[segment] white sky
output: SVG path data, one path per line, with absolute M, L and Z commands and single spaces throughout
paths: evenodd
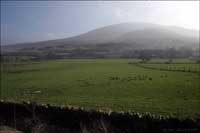
M 150 2 L 144 1 L 132 2 L 128 1 L 130 2 L 122 2 L 115 4 L 115 2 L 114 1 L 113 10 L 115 15 L 118 20 L 122 22 L 133 21 L 146 22 L 150 22 L 159 24 L 170 25 L 178 26 L 193 29 L 199 29 L 199 1 L 158 1 L 160 2 L 154 1 L 148 1 Z
M 122 2 L 116 1 L 27 1 L 29 2 L 21 1 L 22 2 L 16 1 L 1 1 L 1 45 L 12 44 L 14 43 L 27 42 L 46 40 L 52 39 L 65 38 L 83 33 L 104 26 L 126 22 L 142 22 L 158 24 L 165 25 L 177 26 L 192 29 L 199 29 L 199 9 L 200 1 L 126 1 Z

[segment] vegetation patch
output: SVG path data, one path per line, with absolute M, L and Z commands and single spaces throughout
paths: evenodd
M 140 113 L 132 112 L 100 112 L 93 110 L 86 110 L 79 108 L 72 107 L 62 106 L 42 105 L 35 103 L 18 103 L 4 102 L 0 101 L 0 117 L 2 125 L 12 127 L 12 128 L 6 128 L 6 131 L 16 131 L 13 128 L 19 130 L 18 133 L 52 133 L 64 133 L 68 132 L 75 133 L 120 133 L 125 132 L 129 133 L 136 132 L 148 133 L 151 132 L 155 133 L 178 132 L 191 132 L 198 133 L 200 130 L 199 119 L 183 119 L 181 120 L 176 118 L 170 117 L 162 117 L 164 116 L 155 117 L 154 115 L 148 114 L 141 115 Z M 1 130 L 1 131 L 5 131 L 5 128 Z
M 173 71 L 163 71 L 158 68 L 166 68 L 170 65 L 174 65 L 178 68 L 180 66 L 197 66 L 200 64 L 187 64 L 189 63 L 181 64 L 167 64 L 163 63 L 157 64 L 138 64 L 147 67 L 152 66 L 159 67 L 154 69 L 148 69 L 129 64 L 132 63 L 138 63 L 138 60 L 132 59 L 66 59 L 64 60 L 58 60 L 34 62 L 22 62 L 14 63 L 1 64 L 1 99 L 12 101 L 31 101 L 43 104 L 51 104 L 59 106 L 68 105 L 82 107 L 88 109 L 102 110 L 107 112 L 112 111 L 127 111 L 144 113 L 146 112 L 158 115 L 168 116 L 172 116 L 180 118 L 198 118 L 200 110 L 199 98 L 200 96 L 200 90 L 199 75 L 193 72 L 183 72 L 175 70 Z M 13 73 L 13 71 L 20 71 L 20 73 Z M 163 60 L 155 60 L 157 61 L 164 62 Z

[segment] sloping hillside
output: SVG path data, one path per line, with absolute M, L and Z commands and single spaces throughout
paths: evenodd
M 135 50 L 148 49 L 161 49 L 161 50 L 169 48 L 175 48 L 179 50 L 183 48 L 194 50 L 199 48 L 199 35 L 198 31 L 192 30 L 176 27 L 164 26 L 146 23 L 123 23 L 121 24 L 117 24 L 104 27 L 96 29 L 86 33 L 73 37 L 61 39 L 30 43 L 17 44 L 13 45 L 5 46 L 2 47 L 2 54 L 23 55 L 30 55 L 34 56 L 37 55 L 45 57 L 51 55 L 51 57 L 60 58 L 60 57 L 65 58 L 85 58 L 108 57 L 120 57 L 127 53 L 134 53 Z

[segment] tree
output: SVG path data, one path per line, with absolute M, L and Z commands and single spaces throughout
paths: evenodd
M 176 49 L 172 47 L 173 48 L 169 48 L 166 50 L 167 54 L 168 62 L 171 63 L 173 62 L 173 60 L 176 56 Z
M 138 58 L 142 60 L 143 63 L 144 61 L 144 63 L 150 60 L 151 58 L 151 56 L 147 50 L 143 50 L 141 51 L 140 52 Z

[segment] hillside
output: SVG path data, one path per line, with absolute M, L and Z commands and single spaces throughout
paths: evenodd
M 45 56 L 50 55 L 56 58 L 87 58 L 110 57 L 120 57 L 125 55 L 128 53 L 134 53 L 135 50 L 148 49 L 158 49 L 160 50 L 170 48 L 182 49 L 183 48 L 190 49 L 194 49 L 192 50 L 198 49 L 199 43 L 199 33 L 198 31 L 186 29 L 178 27 L 174 27 L 145 23 L 123 23 L 103 27 L 88 32 L 80 35 L 68 38 L 53 40 L 30 43 L 17 44 L 6 46 L 2 46 L 2 54 L 23 55 L 33 55 L 31 56 L 40 55 Z

